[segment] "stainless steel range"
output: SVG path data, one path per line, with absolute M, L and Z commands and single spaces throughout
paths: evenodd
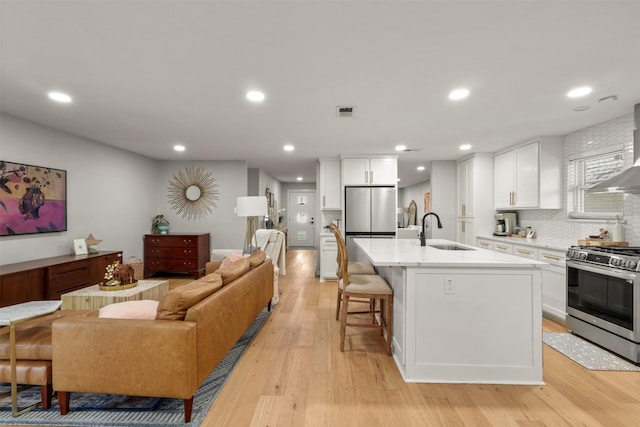
M 640 247 L 597 247 L 575 246 L 569 249 L 567 255 L 567 327 L 575 334 L 583 337 L 640 365 Z

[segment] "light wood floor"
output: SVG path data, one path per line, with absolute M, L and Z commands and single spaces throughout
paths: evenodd
M 281 298 L 268 320 L 236 366 L 203 422 L 204 426 L 473 426 L 640 426 L 640 373 L 589 371 L 549 347 L 544 346 L 544 386 L 462 385 L 404 383 L 392 358 L 385 355 L 379 332 L 360 329 L 347 329 L 348 339 L 345 353 L 339 352 L 339 328 L 335 316 L 336 282 L 321 283 L 314 276 L 316 252 L 307 250 L 288 250 L 287 255 L 287 275 L 279 278 Z M 544 319 L 544 331 L 563 331 L 564 327 Z

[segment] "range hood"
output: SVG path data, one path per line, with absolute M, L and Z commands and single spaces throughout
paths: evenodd
M 640 194 L 640 104 L 634 105 L 634 119 L 635 129 L 633 133 L 633 145 L 634 165 L 621 173 L 588 189 L 587 192 L 605 193 L 616 192 Z

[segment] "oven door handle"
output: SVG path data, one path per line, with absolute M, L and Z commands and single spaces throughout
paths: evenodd
M 591 272 L 608 276 L 611 276 L 630 281 L 635 281 L 637 277 L 635 273 L 630 273 L 608 268 L 596 267 L 587 264 L 579 263 L 569 260 L 566 261 L 567 268 L 571 267 L 579 270 L 583 270 Z

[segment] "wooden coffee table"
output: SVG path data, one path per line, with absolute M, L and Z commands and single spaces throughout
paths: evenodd
M 67 293 L 61 295 L 62 303 L 61 309 L 66 310 L 97 310 L 109 304 L 127 301 L 138 300 L 159 300 L 169 292 L 169 281 L 165 280 L 139 280 L 136 287 L 129 289 L 117 291 L 100 291 L 99 285 L 95 285 Z

